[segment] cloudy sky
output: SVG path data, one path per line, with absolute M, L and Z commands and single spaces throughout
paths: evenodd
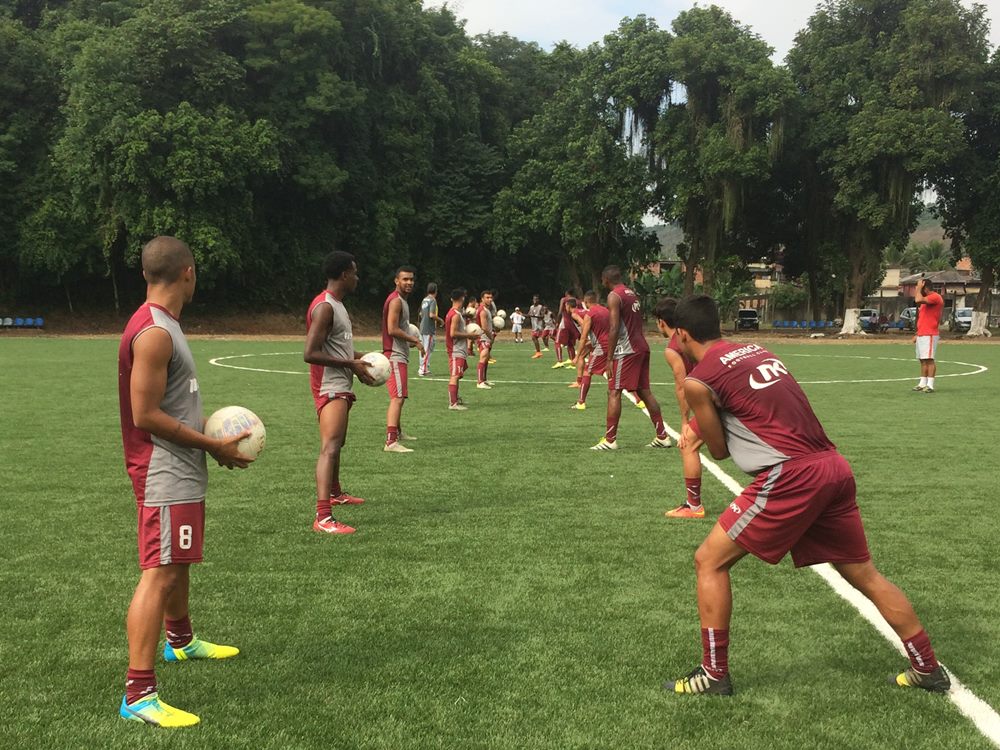
M 616 27 L 623 17 L 643 14 L 655 18 L 661 27 L 668 27 L 672 19 L 681 11 L 695 4 L 689 0 L 448 0 L 448 4 L 460 18 L 467 18 L 467 30 L 472 34 L 488 32 L 505 32 L 522 39 L 537 42 L 547 48 L 556 41 L 565 40 L 579 46 L 585 46 L 600 39 Z M 793 44 L 795 34 L 804 26 L 817 5 L 817 0 L 780 0 L 769 2 L 758 0 L 715 0 L 715 4 L 728 10 L 736 19 L 750 26 L 775 49 L 775 59 L 780 62 Z M 994 27 L 990 38 L 995 47 L 1000 42 L 1000 0 L 982 0 Z M 425 4 L 437 6 L 444 4 L 442 0 L 424 0 Z

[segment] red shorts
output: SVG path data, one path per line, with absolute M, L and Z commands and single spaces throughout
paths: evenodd
M 542 334 L 541 334 L 543 338 L 550 338 L 555 336 L 555 330 L 551 328 L 543 329 Z
M 544 331 L 540 330 L 533 329 L 531 334 L 533 339 L 537 339 L 542 337 L 543 336 L 543 332 Z
M 579 339 L 579 334 L 575 327 L 576 326 L 562 327 L 556 335 L 556 342 L 562 345 L 569 346 L 574 346 Z
M 466 358 L 458 357 L 449 357 L 449 369 L 451 377 L 462 378 L 467 369 L 467 362 Z
M 408 398 L 408 376 L 407 371 L 408 365 L 404 362 L 398 362 L 390 360 L 390 375 L 387 384 L 389 394 L 391 398 Z
M 587 372 L 592 376 L 597 375 L 599 376 L 604 374 L 607 368 L 608 359 L 604 353 L 597 355 L 591 354 L 589 359 Z
M 848 463 L 838 452 L 832 450 L 786 461 L 761 474 L 719 517 L 719 522 L 730 538 L 753 555 L 771 564 L 777 564 L 790 550 L 795 567 L 825 563 L 861 563 L 870 560 L 870 555 L 856 499 L 855 479 Z
M 650 353 L 648 352 L 631 354 L 612 361 L 612 367 L 609 379 L 609 391 L 619 391 L 623 390 L 634 391 L 648 389 L 650 385 L 649 374 Z
M 480 353 L 484 351 L 491 351 L 493 341 L 488 338 L 478 339 L 478 350 Z
M 343 400 L 348 402 L 348 409 L 356 402 L 357 398 L 353 392 L 339 392 L 331 394 L 314 396 L 316 407 L 317 417 L 328 404 L 337 400 Z
M 138 543 L 140 569 L 149 569 L 172 564 L 185 564 L 202 562 L 203 556 L 203 544 L 205 504 L 201 501 L 162 506 L 138 506 Z

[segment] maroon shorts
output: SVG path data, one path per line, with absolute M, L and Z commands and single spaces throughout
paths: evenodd
M 478 346 L 478 350 L 481 354 L 484 350 L 488 352 L 491 351 L 493 341 L 487 337 L 483 337 L 477 341 Z
M 352 392 L 347 392 L 340 392 L 329 394 L 314 396 L 316 407 L 317 417 L 328 404 L 337 400 L 345 400 L 348 404 L 348 410 L 357 400 L 356 395 Z
M 599 376 L 604 374 L 607 368 L 608 359 L 604 353 L 597 355 L 591 354 L 589 359 L 587 372 L 592 376 L 596 375 Z
M 579 339 L 579 334 L 574 325 L 559 330 L 556 336 L 556 342 L 561 345 L 568 346 L 574 346 Z
M 825 563 L 861 563 L 870 560 L 870 555 L 856 499 L 855 480 L 847 460 L 836 451 L 832 450 L 786 461 L 759 475 L 719 517 L 719 522 L 730 538 L 753 555 L 771 564 L 776 564 L 790 551 L 796 567 Z
M 203 546 L 205 507 L 204 500 L 163 506 L 138 506 L 138 543 L 140 569 L 149 569 L 172 564 L 185 564 L 202 562 L 203 556 Z
M 650 353 L 648 352 L 627 355 L 612 361 L 612 367 L 609 379 L 609 391 L 619 391 L 623 390 L 634 391 L 644 389 L 648 390 L 650 385 L 649 374 Z
M 466 358 L 460 357 L 449 357 L 449 371 L 451 377 L 462 378 L 467 370 L 467 362 Z
M 543 335 L 543 331 L 539 329 L 538 330 L 534 329 L 533 329 L 531 334 L 533 339 L 537 339 L 542 337 Z
M 390 374 L 387 383 L 388 391 L 391 398 L 408 398 L 408 367 L 407 363 L 394 361 L 390 360 Z

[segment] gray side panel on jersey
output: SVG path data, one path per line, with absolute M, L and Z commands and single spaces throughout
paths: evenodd
M 352 323 L 344 305 L 327 292 L 325 302 L 331 306 L 333 313 L 332 325 L 323 345 L 323 351 L 330 357 L 346 360 L 353 360 L 354 355 Z M 339 393 L 345 393 L 352 391 L 354 376 L 353 371 L 345 367 L 324 367 L 320 390 L 320 395 L 330 396 Z
M 614 358 L 619 359 L 635 353 L 624 322 L 620 322 L 618 339 L 614 353 Z
M 390 358 L 392 361 L 399 362 L 408 363 L 409 359 L 410 345 L 406 340 L 394 337 L 392 339 L 392 350 Z M 401 303 L 399 321 L 399 327 L 405 331 L 410 323 L 410 315 L 408 301 L 401 296 L 397 297 Z
M 184 447 L 152 435 L 153 452 L 150 457 L 144 493 L 144 505 L 155 506 L 203 499 L 206 493 L 208 476 L 205 452 L 200 449 Z M 193 355 L 177 321 L 162 310 L 152 307 L 151 314 L 155 325 L 165 330 L 171 338 L 173 351 L 169 362 L 166 386 L 160 405 L 162 411 L 199 433 L 203 431 L 202 403 Z
M 782 471 L 782 464 L 777 464 L 770 472 L 755 500 L 753 505 L 745 511 L 740 516 L 726 533 L 734 541 L 740 534 L 766 507 L 769 495 Z
M 739 420 L 729 412 L 720 412 L 725 434 L 726 444 L 732 459 L 741 470 L 752 475 L 758 474 L 762 471 L 790 459 L 790 457 L 782 453 L 762 440 Z
M 436 301 L 431 297 L 426 297 L 421 306 L 420 331 L 422 335 L 433 335 L 435 332 L 435 321 L 432 316 L 437 314 L 437 308 Z
M 160 566 L 172 564 L 172 541 L 171 512 L 169 506 L 160 507 Z
M 469 339 L 453 339 L 452 356 L 467 359 L 469 350 Z M 465 334 L 467 331 L 466 323 L 463 316 L 460 314 L 456 316 L 459 322 L 458 327 L 458 334 Z

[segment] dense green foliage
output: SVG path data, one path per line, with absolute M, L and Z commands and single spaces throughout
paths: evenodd
M 956 0 L 829 0 L 817 9 L 784 66 L 772 63 L 771 49 L 749 28 L 718 7 L 693 7 L 662 28 L 650 17 L 627 18 L 600 42 L 582 50 L 562 43 L 548 51 L 504 34 L 471 37 L 449 7 L 427 8 L 418 0 L 0 0 L 0 303 L 40 302 L 128 307 L 143 293 L 136 260 L 142 243 L 156 233 L 174 233 L 192 244 L 212 303 L 300 308 L 318 283 L 318 262 L 334 245 L 357 253 L 363 270 L 359 302 L 378 300 L 399 263 L 416 264 L 422 282 L 498 287 L 509 297 L 596 286 L 602 266 L 612 261 L 640 270 L 659 250 L 643 219 L 650 214 L 683 228 L 684 292 L 694 290 L 700 268 L 704 290 L 720 294 L 740 279 L 743 264 L 779 256 L 792 276 L 806 275 L 814 310 L 841 298 L 852 307 L 878 282 L 886 246 L 904 246 L 919 189 L 939 182 L 946 227 L 988 273 L 996 263 L 993 200 L 996 166 L 997 64 L 987 65 L 986 21 L 981 6 L 966 9 Z

